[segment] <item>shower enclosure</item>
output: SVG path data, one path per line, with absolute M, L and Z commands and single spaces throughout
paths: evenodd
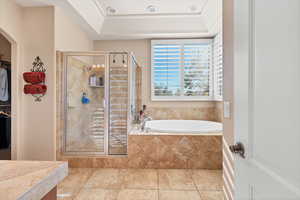
M 64 52 L 62 57 L 63 61 L 63 96 L 62 94 L 63 110 L 64 128 L 62 148 L 64 155 L 122 155 L 127 154 L 127 136 L 136 108 L 136 99 L 133 94 L 135 89 L 134 77 L 135 71 L 137 65 L 134 58 L 133 54 L 125 52 Z

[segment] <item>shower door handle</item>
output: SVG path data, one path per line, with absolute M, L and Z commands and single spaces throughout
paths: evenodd
M 104 98 L 103 101 L 103 108 L 106 108 L 106 102 Z

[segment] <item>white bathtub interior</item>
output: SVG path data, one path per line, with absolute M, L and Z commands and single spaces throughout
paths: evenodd
M 183 133 L 192 134 L 215 133 L 222 133 L 223 129 L 223 127 L 222 123 L 210 121 L 200 120 L 155 120 L 151 121 L 147 121 L 145 127 L 146 132 L 170 133 L 178 133 L 185 134 Z

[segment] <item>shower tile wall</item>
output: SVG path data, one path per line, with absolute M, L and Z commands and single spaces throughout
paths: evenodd
M 91 72 L 87 71 L 88 63 L 83 62 L 80 58 L 70 57 L 68 59 L 68 68 L 67 85 L 68 89 L 67 98 L 68 103 L 67 122 L 67 129 L 66 148 L 67 152 L 87 152 L 91 151 L 104 152 L 104 135 L 103 122 L 104 112 L 102 103 L 104 95 L 104 89 L 95 87 L 95 88 L 89 86 L 88 84 L 91 73 L 97 73 L 97 75 L 103 75 L 104 71 Z M 83 93 L 86 93 L 88 98 L 90 99 L 90 104 L 82 104 L 81 100 Z
M 219 103 L 217 103 L 211 102 L 213 103 L 208 103 L 207 106 L 200 107 L 188 107 L 186 106 L 173 108 L 175 107 L 154 107 L 152 106 L 147 108 L 147 114 L 155 120 L 205 120 L 221 122 L 221 116 L 220 111 L 221 107 L 215 105 Z
M 216 108 L 215 106 L 216 110 L 216 112 L 215 110 L 216 114 L 216 121 L 219 122 L 223 122 L 223 101 L 220 101 L 216 102 Z

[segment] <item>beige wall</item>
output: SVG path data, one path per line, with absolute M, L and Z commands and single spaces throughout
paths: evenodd
M 228 198 L 228 200 L 232 200 L 234 199 L 233 195 L 235 190 L 235 185 L 234 187 L 235 182 L 234 175 L 234 162 L 232 153 L 230 150 L 228 145 L 234 144 L 234 131 L 233 126 L 234 121 L 233 110 L 232 111 L 234 101 L 233 96 L 233 84 L 234 86 L 233 77 L 234 51 L 234 34 L 233 36 L 234 24 L 233 12 L 234 6 L 234 0 L 227 0 L 223 5 L 223 46 L 224 50 L 223 54 L 224 72 L 224 101 L 230 102 L 231 108 L 231 118 L 224 118 L 223 125 L 223 134 L 224 138 L 223 147 L 223 154 L 224 158 L 223 163 L 223 176 L 224 182 L 229 183 L 224 185 L 224 192 Z
M 206 114 L 199 114 L 199 118 L 205 119 L 205 118 L 211 111 L 215 109 L 215 102 L 207 102 L 203 101 L 199 102 L 184 102 L 175 101 L 177 102 L 167 101 L 151 101 L 151 40 L 121 40 L 107 41 L 95 41 L 94 46 L 95 51 L 124 51 L 133 52 L 139 64 L 142 68 L 142 104 L 146 104 L 150 110 L 160 110 L 156 108 L 167 110 L 173 113 L 175 108 L 179 111 L 174 115 L 178 116 L 182 116 L 186 115 L 179 110 L 185 110 L 190 109 L 191 112 L 193 112 L 193 108 L 203 109 L 201 110 Z M 210 117 L 210 121 L 214 119 L 214 117 Z M 152 114 L 156 115 L 155 113 Z
M 55 49 L 63 50 L 84 51 L 91 51 L 93 43 L 83 31 L 58 9 L 56 10 L 52 7 L 39 7 L 25 8 L 18 6 L 13 0 L 0 0 L 0 32 L 6 36 L 12 44 L 12 115 L 13 159 L 40 160 L 55 160 L 56 106 L 56 74 Z M 36 56 L 40 56 L 44 63 L 47 69 L 46 74 L 46 83 L 48 87 L 47 94 L 43 97 L 42 102 L 35 102 L 33 97 L 23 94 L 23 88 L 24 82 L 22 79 L 22 73 L 29 70 L 32 66 L 32 62 Z
M 36 56 L 40 56 L 46 67 L 46 84 L 48 88 L 45 96 L 43 97 L 41 102 L 35 102 L 33 97 L 25 94 L 23 103 L 24 111 L 24 124 L 23 129 L 24 133 L 22 140 L 24 146 L 23 153 L 24 159 L 37 160 L 54 160 L 55 150 L 54 142 L 55 124 L 55 108 L 55 62 L 54 58 L 55 53 L 54 44 L 54 7 L 43 7 L 41 8 L 24 8 L 23 22 L 24 52 L 24 71 L 29 71 L 32 66 L 32 62 Z
M 231 0 L 225 3 L 224 3 L 223 32 L 223 44 L 224 50 L 223 54 L 224 70 L 224 98 L 223 96 L 224 101 L 229 101 L 231 104 L 231 109 L 233 108 L 233 61 L 234 57 L 233 40 L 234 35 L 233 34 L 233 0 Z M 231 118 L 224 118 L 224 137 L 228 144 L 232 144 L 234 143 L 233 120 L 233 110 L 231 110 L 231 114 Z
M 72 21 L 69 16 L 67 16 L 61 8 L 57 7 L 55 9 L 55 46 L 56 50 L 63 51 L 91 51 L 93 48 L 93 42 L 89 37 L 86 32 L 83 31 L 79 26 L 79 25 Z
M 14 1 L 6 0 L 0 1 L 0 28 L 12 44 L 12 131 L 13 159 L 44 160 L 50 160 L 54 159 L 54 129 L 53 125 L 54 119 L 54 110 L 50 108 L 54 105 L 54 71 L 55 67 L 54 62 L 54 31 L 53 27 L 54 21 L 53 8 L 23 8 L 15 4 Z M 47 68 L 47 78 L 48 92 L 41 103 L 36 103 L 31 96 L 23 94 L 23 88 L 24 82 L 22 79 L 22 73 L 29 70 L 35 56 L 40 56 L 43 60 Z
M 13 86 L 12 95 L 12 131 L 12 159 L 18 159 L 22 158 L 23 149 L 21 141 L 21 137 L 24 132 L 21 132 L 22 128 L 22 120 L 23 116 L 22 107 L 22 99 L 23 97 L 22 92 L 21 75 L 21 71 L 23 59 L 23 41 L 22 32 L 23 12 L 22 8 L 16 5 L 14 1 L 8 0 L 0 0 L 0 32 L 11 42 L 12 46 L 12 82 L 12 88 Z
M 0 58 L 1 60 L 10 61 L 11 59 L 11 45 L 9 41 L 1 34 L 0 35 Z

